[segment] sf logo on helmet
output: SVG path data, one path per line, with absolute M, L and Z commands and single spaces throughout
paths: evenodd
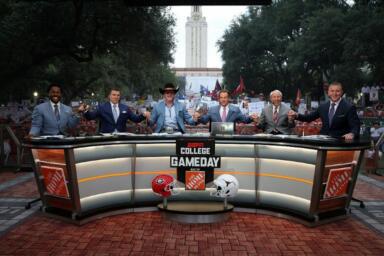
M 172 195 L 178 194 L 179 193 L 175 190 L 176 186 L 176 181 L 172 176 L 163 174 L 155 177 L 152 181 L 152 189 L 154 193 L 160 196 L 164 197 L 168 197 Z
M 228 174 L 223 174 L 218 177 L 218 178 L 214 180 L 214 191 L 211 192 L 210 195 L 213 196 L 224 198 L 230 197 L 234 197 L 237 193 L 238 192 L 239 184 L 238 180 L 233 176 Z

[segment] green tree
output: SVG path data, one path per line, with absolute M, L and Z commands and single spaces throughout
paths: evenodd
M 383 1 L 356 1 L 355 5 L 348 1 L 283 0 L 274 1 L 272 5 L 265 7 L 252 7 L 244 14 L 231 24 L 218 44 L 224 61 L 223 71 L 226 83 L 231 90 L 238 82 L 239 76 L 242 75 L 248 89 L 266 93 L 276 88 L 281 90 L 289 98 L 293 98 L 297 88 L 301 88 L 305 93 L 313 93 L 318 96 L 322 96 L 322 86 L 324 81 L 340 80 L 345 86 L 346 91 L 350 94 L 359 90 L 363 81 L 371 83 L 382 81 L 383 77 L 383 50 L 384 40 L 382 31 L 384 22 Z
M 0 54 L 0 81 L 5 91 L 1 98 L 3 102 L 10 97 L 17 98 L 27 97 L 36 89 L 41 91 L 49 82 L 57 82 L 63 84 L 66 89 L 66 98 L 71 99 L 76 96 L 85 95 L 91 91 L 95 91 L 102 87 L 113 85 L 124 87 L 127 93 L 137 92 L 141 93 L 150 92 L 167 80 L 174 79 L 168 64 L 173 61 L 171 54 L 174 48 L 173 32 L 174 20 L 170 15 L 168 9 L 164 7 L 130 7 L 124 0 L 106 1 L 74 0 L 47 1 L 7 1 L 0 5 L 0 12 L 5 14 L 0 19 Z

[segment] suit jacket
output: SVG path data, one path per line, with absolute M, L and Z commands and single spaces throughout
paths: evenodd
M 261 114 L 260 119 L 258 126 L 258 128 L 262 129 L 266 133 L 270 133 L 275 130 L 277 130 L 282 133 L 285 134 L 291 134 L 292 130 L 296 123 L 292 122 L 288 122 L 288 112 L 290 109 L 288 106 L 281 102 L 280 106 L 277 123 L 276 124 L 273 120 L 273 104 L 270 104 L 263 109 Z
M 60 103 L 60 110 L 59 108 L 60 116 L 60 120 L 57 120 L 53 109 L 50 101 L 37 105 L 34 109 L 32 115 L 32 123 L 31 127 L 30 134 L 34 136 L 46 135 L 50 135 L 67 134 L 68 128 L 75 128 L 79 122 L 79 118 L 74 115 L 71 107 Z
M 165 118 L 165 101 L 161 101 L 155 105 L 152 111 L 150 120 L 150 124 L 152 125 L 156 125 L 155 129 L 154 127 L 154 132 L 158 133 L 159 132 L 164 128 Z M 179 130 L 183 133 L 187 132 L 186 131 L 185 127 L 184 122 L 186 122 L 191 125 L 196 125 L 196 123 L 186 109 L 186 107 L 182 104 L 177 101 L 174 102 L 176 116 L 176 120 Z
M 360 133 L 360 123 L 355 106 L 349 103 L 344 99 L 342 99 L 339 104 L 336 110 L 330 126 L 329 123 L 328 112 L 329 114 L 330 103 L 329 101 L 325 103 L 320 105 L 318 109 L 306 115 L 299 114 L 297 120 L 302 121 L 309 122 L 314 120 L 320 117 L 322 121 L 322 127 L 319 133 L 323 135 L 328 135 L 334 137 L 340 137 L 346 134 L 352 132 L 357 138 Z
M 251 118 L 244 115 L 242 113 L 238 107 L 230 104 L 227 106 L 229 106 L 228 113 L 225 122 L 241 122 L 248 123 L 253 122 Z M 199 122 L 205 124 L 210 121 L 213 122 L 223 122 L 221 118 L 220 111 L 220 105 L 218 105 L 210 108 L 207 114 L 200 117 Z
M 128 106 L 118 103 L 119 111 L 119 116 L 116 122 L 115 122 L 112 111 L 112 107 L 110 102 L 106 102 L 97 107 L 96 111 L 88 111 L 84 113 L 84 117 L 91 120 L 94 119 L 99 118 L 100 122 L 100 133 L 111 133 L 115 131 L 115 128 L 119 132 L 126 132 L 126 124 L 128 119 L 136 123 L 140 122 L 146 118 L 142 115 L 136 115 L 131 111 L 129 110 Z

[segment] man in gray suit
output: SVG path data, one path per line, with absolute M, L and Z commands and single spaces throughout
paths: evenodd
M 51 84 L 48 89 L 49 101 L 36 106 L 33 111 L 32 116 L 32 122 L 31 129 L 29 133 L 29 137 L 35 136 L 48 135 L 66 135 L 68 130 L 68 129 L 76 127 L 79 121 L 79 117 L 74 115 L 72 111 L 72 108 L 60 102 L 61 96 L 62 91 L 60 85 L 56 84 Z
M 211 107 L 206 115 L 200 116 L 200 114 L 196 112 L 194 116 L 201 123 L 205 124 L 210 121 L 213 122 L 238 122 L 249 123 L 256 120 L 256 116 L 252 116 L 250 117 L 245 115 L 240 111 L 239 107 L 229 104 L 229 96 L 230 94 L 228 90 L 224 89 L 219 92 L 219 105 L 217 106 Z
M 265 133 L 276 134 L 291 134 L 292 129 L 295 125 L 294 121 L 288 119 L 288 112 L 290 108 L 282 102 L 282 94 L 279 90 L 275 90 L 270 93 L 270 99 L 271 103 L 263 109 L 260 117 L 258 123 L 258 128 L 262 129 Z

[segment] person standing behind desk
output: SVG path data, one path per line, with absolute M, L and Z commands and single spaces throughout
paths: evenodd
M 114 88 L 110 88 L 108 97 L 109 101 L 104 103 L 97 107 L 96 111 L 88 111 L 89 107 L 82 104 L 79 108 L 79 112 L 84 112 L 84 117 L 89 120 L 93 120 L 99 118 L 100 122 L 100 133 L 126 132 L 126 124 L 128 119 L 136 123 L 142 122 L 145 118 L 144 114 L 136 115 L 129 110 L 128 106 L 120 103 L 120 89 Z
M 282 94 L 280 90 L 275 90 L 270 93 L 270 99 L 271 103 L 263 109 L 257 126 L 261 129 L 266 133 L 275 134 L 291 134 L 292 129 L 295 125 L 294 121 L 288 119 L 288 113 L 290 108 L 282 102 Z
M 153 109 L 150 116 L 149 121 L 150 125 L 155 126 L 154 131 L 155 133 L 164 132 L 170 133 L 177 132 L 185 133 L 186 129 L 184 123 L 185 122 L 191 125 L 196 125 L 195 121 L 186 109 L 184 105 L 175 100 L 175 96 L 178 90 L 172 83 L 167 83 L 163 88 L 159 88 L 160 93 L 163 95 L 163 100 L 156 104 Z
M 295 119 L 306 122 L 310 122 L 320 117 L 322 122 L 322 127 L 319 134 L 326 135 L 338 138 L 343 138 L 346 140 L 352 140 L 360 135 L 360 123 L 355 106 L 349 103 L 344 99 L 342 98 L 343 92 L 342 84 L 338 82 L 334 82 L 329 85 L 328 92 L 329 101 L 320 105 L 318 109 L 306 115 L 299 114 L 290 109 L 288 115 L 291 120 Z
M 79 116 L 73 115 L 72 108 L 60 102 L 61 100 L 62 90 L 60 85 L 56 84 L 51 84 L 48 88 L 49 101 L 38 105 L 34 109 L 32 115 L 32 120 L 31 129 L 27 137 L 30 137 L 46 135 L 65 135 L 68 133 L 68 129 L 75 128 L 79 122 Z
M 196 112 L 194 116 L 197 118 L 199 123 L 205 124 L 209 122 L 238 122 L 249 123 L 257 120 L 255 115 L 249 117 L 245 115 L 240 111 L 239 107 L 229 104 L 229 96 L 230 94 L 228 90 L 224 89 L 219 92 L 219 105 L 210 108 L 207 114 L 200 116 L 200 114 Z

